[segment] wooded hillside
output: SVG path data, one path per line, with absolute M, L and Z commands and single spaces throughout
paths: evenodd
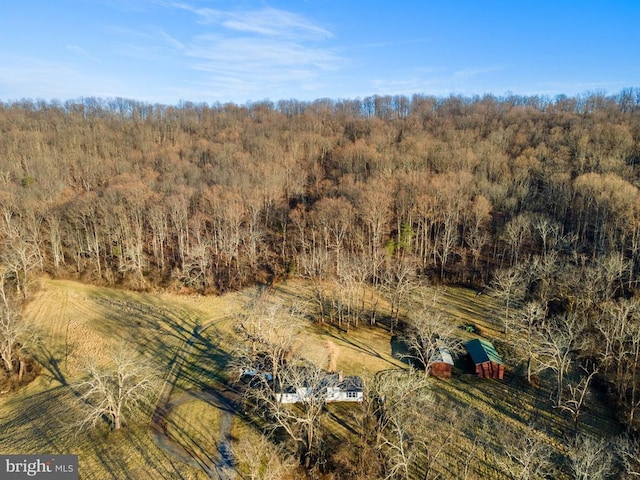
M 23 268 L 35 265 L 53 273 L 74 274 L 112 283 L 128 280 L 139 285 L 179 283 L 204 291 L 221 291 L 250 283 L 296 274 L 313 275 L 344 274 L 355 265 L 367 268 L 366 278 L 376 277 L 385 258 L 396 255 L 411 256 L 422 272 L 439 276 L 443 281 L 486 282 L 495 268 L 515 265 L 528 256 L 554 252 L 573 261 L 593 261 L 618 253 L 629 261 L 629 276 L 637 270 L 640 227 L 640 205 L 637 185 L 640 154 L 640 90 L 626 90 L 613 97 L 598 94 L 550 100 L 533 97 L 482 98 L 378 97 L 347 101 L 257 103 L 245 106 L 184 104 L 178 107 L 144 104 L 123 99 L 103 100 L 91 98 L 64 104 L 26 101 L 0 104 L 0 155 L 3 255 L 6 264 L 15 263 L 14 257 L 29 258 Z

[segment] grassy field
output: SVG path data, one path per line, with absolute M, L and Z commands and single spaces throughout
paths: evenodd
M 230 374 L 226 366 L 235 341 L 233 327 L 237 318 L 261 292 L 257 287 L 219 297 L 183 296 L 172 294 L 147 294 L 87 285 L 72 281 L 43 279 L 38 292 L 25 310 L 25 317 L 41 331 L 42 345 L 35 354 L 43 367 L 43 374 L 34 382 L 15 394 L 0 397 L 0 451 L 8 453 L 73 453 L 79 455 L 81 479 L 208 478 L 199 466 L 217 462 L 221 412 L 217 402 L 195 396 L 186 402 L 180 401 L 169 410 L 165 428 L 170 438 L 192 456 L 203 460 L 187 463 L 157 446 L 150 431 L 148 420 L 134 424 L 120 432 L 107 434 L 106 430 L 79 433 L 75 425 L 80 415 L 80 404 L 71 385 L 83 376 L 83 367 L 89 361 L 105 363 L 112 348 L 123 341 L 154 362 L 165 374 L 174 366 L 169 402 L 184 399 L 186 393 L 220 389 Z M 509 372 L 504 382 L 477 379 L 463 369 L 457 369 L 451 382 L 434 380 L 434 386 L 441 398 L 497 418 L 523 429 L 533 421 L 545 426 L 548 444 L 558 446 L 570 428 L 568 420 L 549 407 L 549 391 L 526 388 Z M 362 326 L 347 333 L 332 326 L 309 323 L 298 337 L 300 350 L 307 358 L 324 365 L 329 347 L 337 351 L 337 367 L 349 375 L 361 375 L 367 379 L 379 371 L 407 366 L 392 355 L 391 336 L 382 326 Z M 476 296 L 474 291 L 458 287 L 428 288 L 422 293 L 453 322 L 459 325 L 475 324 L 487 338 L 500 337 L 501 306 L 488 295 Z M 311 286 L 298 280 L 285 283 L 270 291 L 270 295 L 306 314 L 312 314 Z M 331 444 L 337 445 L 354 432 L 354 407 L 337 405 L 329 409 L 334 422 Z M 594 397 L 583 420 L 584 428 L 596 432 L 615 432 L 617 428 L 602 402 Z M 451 463 L 473 453 L 474 443 L 471 437 L 461 439 Z M 233 432 L 252 431 L 238 416 L 233 418 Z M 461 339 L 474 336 L 460 328 Z M 193 336 L 196 327 L 201 333 Z

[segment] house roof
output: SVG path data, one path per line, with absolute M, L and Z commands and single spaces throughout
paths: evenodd
M 486 340 L 474 339 L 466 342 L 465 347 L 469 353 L 474 363 L 477 364 L 488 362 L 496 363 L 502 365 L 504 364 L 500 356 L 492 343 Z
M 345 392 L 361 392 L 363 389 L 363 381 L 361 377 L 357 376 L 345 376 L 341 379 L 339 373 L 327 373 L 321 381 L 319 387 L 324 388 L 332 388 L 336 387 Z M 300 388 L 304 388 L 308 389 L 310 388 L 306 382 L 301 385 L 294 386 L 288 385 L 275 385 L 275 391 L 278 393 L 295 393 Z
M 437 363 L 445 363 L 449 365 L 454 365 L 454 362 L 451 354 L 449 350 L 445 348 L 440 348 L 436 353 L 434 360 Z
M 362 378 L 358 376 L 345 376 L 341 382 L 337 385 L 344 391 L 354 391 L 361 392 L 363 389 L 363 385 Z

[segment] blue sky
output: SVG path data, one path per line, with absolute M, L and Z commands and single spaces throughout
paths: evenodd
M 0 101 L 24 99 L 67 100 L 83 96 L 122 97 L 153 103 L 175 104 L 182 100 L 209 103 L 289 99 L 354 98 L 377 94 L 480 95 L 484 94 L 571 95 L 597 90 L 615 94 L 625 87 L 640 87 L 640 0 L 577 1 L 569 0 L 416 0 L 412 1 L 340 0 L 6 0 L 0 10 Z

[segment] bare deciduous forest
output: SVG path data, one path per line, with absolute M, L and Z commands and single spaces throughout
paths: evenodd
M 402 309 L 415 284 L 461 284 L 498 297 L 504 306 L 501 330 L 517 339 L 512 347 L 522 359 L 529 384 L 543 370 L 551 372 L 556 383 L 552 404 L 575 420 L 577 434 L 585 393 L 590 383 L 604 392 L 615 406 L 617 418 L 632 439 L 640 429 L 640 301 L 637 294 L 640 261 L 640 89 L 625 89 L 615 96 L 596 92 L 574 97 L 482 97 L 378 96 L 355 100 L 283 101 L 217 105 L 184 103 L 178 106 L 152 105 L 124 99 L 87 98 L 66 102 L 23 101 L 0 104 L 0 290 L 3 312 L 15 309 L 12 292 L 23 299 L 30 295 L 30 277 L 36 273 L 143 291 L 169 290 L 214 295 L 258 284 L 271 284 L 296 276 L 311 281 L 321 320 L 345 330 L 384 321 L 390 330 L 412 325 Z M 391 304 L 389 319 L 379 316 L 371 291 L 380 292 Z M 24 368 L 21 358 L 3 357 L 6 372 Z

